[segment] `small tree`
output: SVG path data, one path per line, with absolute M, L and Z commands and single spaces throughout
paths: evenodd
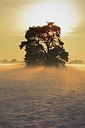
M 65 65 L 65 62 L 68 61 L 68 51 L 67 53 L 63 47 L 64 43 L 62 42 L 60 37 L 61 29 L 59 26 L 54 25 L 54 22 L 47 22 L 47 25 L 41 26 L 36 26 L 38 27 L 32 26 L 34 27 L 29 27 L 29 28 L 26 32 L 25 37 L 27 41 L 20 42 L 22 43 L 19 46 L 21 50 L 24 46 L 25 47 L 25 51 L 26 51 L 25 57 L 24 59 L 27 65 L 30 64 L 37 64 L 41 65 L 39 64 L 52 65 L 61 65 L 59 64 Z

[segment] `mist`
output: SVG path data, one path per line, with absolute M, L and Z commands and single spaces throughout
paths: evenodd
M 26 67 L 25 65 L 17 64 L 16 65 L 0 66 L 0 109 L 1 117 L 0 126 L 6 127 L 7 128 L 11 127 L 13 128 L 17 127 L 21 128 L 26 127 L 32 127 L 32 128 L 36 127 L 36 128 L 40 127 L 65 128 L 69 127 L 70 128 L 74 128 L 78 125 L 78 128 L 83 128 L 84 124 L 85 114 L 84 115 L 85 101 L 85 66 L 67 66 L 63 68 L 39 66 L 35 67 Z

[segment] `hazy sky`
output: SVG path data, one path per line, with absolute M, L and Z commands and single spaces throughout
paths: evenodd
M 25 32 L 30 25 L 32 25 L 37 24 L 35 25 L 45 24 L 45 22 L 50 20 L 55 22 L 62 27 L 62 31 L 63 31 L 61 35 L 62 39 L 63 42 L 64 40 L 65 46 L 64 45 L 65 49 L 69 52 L 70 56 L 69 55 L 70 60 L 73 59 L 81 59 L 85 60 L 85 0 L 0 0 L 0 60 L 2 60 L 5 58 L 9 60 L 15 58 L 19 60 L 23 60 L 24 54 L 24 50 L 20 51 L 18 46 L 21 41 L 25 40 L 24 36 Z

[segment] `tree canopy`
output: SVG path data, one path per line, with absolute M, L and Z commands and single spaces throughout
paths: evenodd
M 68 62 L 68 56 L 69 56 L 68 52 L 66 52 L 64 48 L 64 44 L 61 40 L 60 33 L 61 35 L 61 28 L 58 26 L 53 23 L 55 22 L 47 22 L 47 25 L 42 26 L 38 26 L 28 27 L 30 28 L 26 31 L 25 35 L 26 41 L 22 41 L 20 45 L 19 46 L 21 50 L 24 46 L 25 48 L 26 53 L 24 59 L 27 65 L 32 64 L 36 65 L 34 64 L 43 65 L 41 64 L 48 65 L 65 65 L 66 62 Z

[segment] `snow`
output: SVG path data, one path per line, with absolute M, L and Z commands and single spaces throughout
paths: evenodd
M 43 66 L 39 67 L 31 67 L 27 68 L 24 64 L 17 64 L 13 65 L 0 65 L 0 128 L 84 128 L 85 126 L 85 67 L 67 66 L 66 68 L 46 67 Z

